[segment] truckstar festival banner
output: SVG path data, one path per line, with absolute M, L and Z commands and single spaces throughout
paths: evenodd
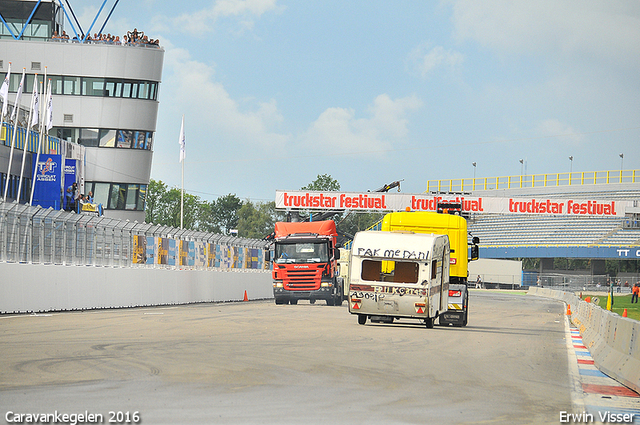
M 624 216 L 628 202 L 620 201 L 595 200 L 571 198 L 556 198 L 534 197 L 529 198 L 493 197 L 476 197 L 417 194 L 397 194 L 370 192 L 363 193 L 349 192 L 288 191 L 277 190 L 275 199 L 276 207 L 280 209 L 298 208 L 316 210 L 329 210 L 342 209 L 380 211 L 437 211 L 438 204 L 457 203 L 461 204 L 463 212 L 515 214 L 570 215 L 586 216 Z

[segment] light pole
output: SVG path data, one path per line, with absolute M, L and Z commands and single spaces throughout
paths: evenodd
M 570 173 L 572 173 L 572 168 L 573 156 L 569 156 L 570 164 Z
M 521 165 L 521 176 L 523 176 L 523 169 L 524 165 L 522 164 L 524 164 L 524 160 L 523 159 L 519 159 L 519 161 Z
M 476 175 L 476 168 L 477 164 L 476 162 L 472 162 L 473 170 L 474 170 L 473 173 L 473 177 L 475 181 Z
M 620 183 L 622 183 L 623 171 L 623 162 L 624 154 L 622 153 L 620 153 L 619 156 L 621 158 L 620 175 Z
M 622 153 L 620 153 L 619 156 L 621 159 L 621 166 L 620 168 L 622 172 L 623 169 L 623 162 L 624 154 Z

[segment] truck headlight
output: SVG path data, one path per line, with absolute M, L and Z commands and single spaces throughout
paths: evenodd
M 281 281 L 274 281 L 273 283 L 273 287 L 276 288 L 282 288 L 283 286 L 283 282 Z

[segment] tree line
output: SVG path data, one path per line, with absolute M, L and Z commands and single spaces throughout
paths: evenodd
M 186 229 L 227 235 L 236 230 L 239 237 L 260 239 L 272 233 L 276 222 L 298 219 L 297 215 L 302 219 L 308 218 L 311 211 L 288 211 L 276 210 L 275 201 L 267 202 L 253 202 L 248 199 L 242 200 L 234 194 L 222 196 L 213 201 L 206 201 L 197 196 L 184 192 L 183 227 Z M 169 188 L 164 182 L 151 179 L 147 189 L 145 213 L 145 222 L 173 227 L 180 227 L 181 191 L 177 188 Z M 378 221 L 383 217 L 383 213 L 342 212 L 333 217 L 343 241 L 350 240 L 357 231 L 364 230 Z M 317 175 L 317 179 L 300 190 L 340 191 L 340 184 L 328 174 Z

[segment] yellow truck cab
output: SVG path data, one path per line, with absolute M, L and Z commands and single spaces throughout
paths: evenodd
M 408 232 L 365 231 L 356 233 L 352 243 L 349 276 L 349 313 L 357 315 L 359 324 L 364 325 L 369 318 L 373 322 L 393 323 L 393 321 L 406 318 L 423 320 L 427 328 L 432 328 L 437 317 L 447 311 L 448 303 L 450 251 L 448 235 L 431 235 Z
M 385 215 L 381 225 L 381 231 L 412 231 L 416 233 L 434 234 L 443 234 L 448 235 L 450 244 L 450 286 L 448 292 L 449 302 L 448 311 L 441 315 L 439 319 L 439 325 L 467 326 L 468 321 L 468 308 L 469 298 L 467 281 L 468 277 L 468 261 L 478 259 L 478 245 L 479 239 L 474 237 L 469 249 L 467 223 L 465 218 L 454 214 L 430 212 L 393 212 Z M 469 259 L 469 250 L 472 254 Z

